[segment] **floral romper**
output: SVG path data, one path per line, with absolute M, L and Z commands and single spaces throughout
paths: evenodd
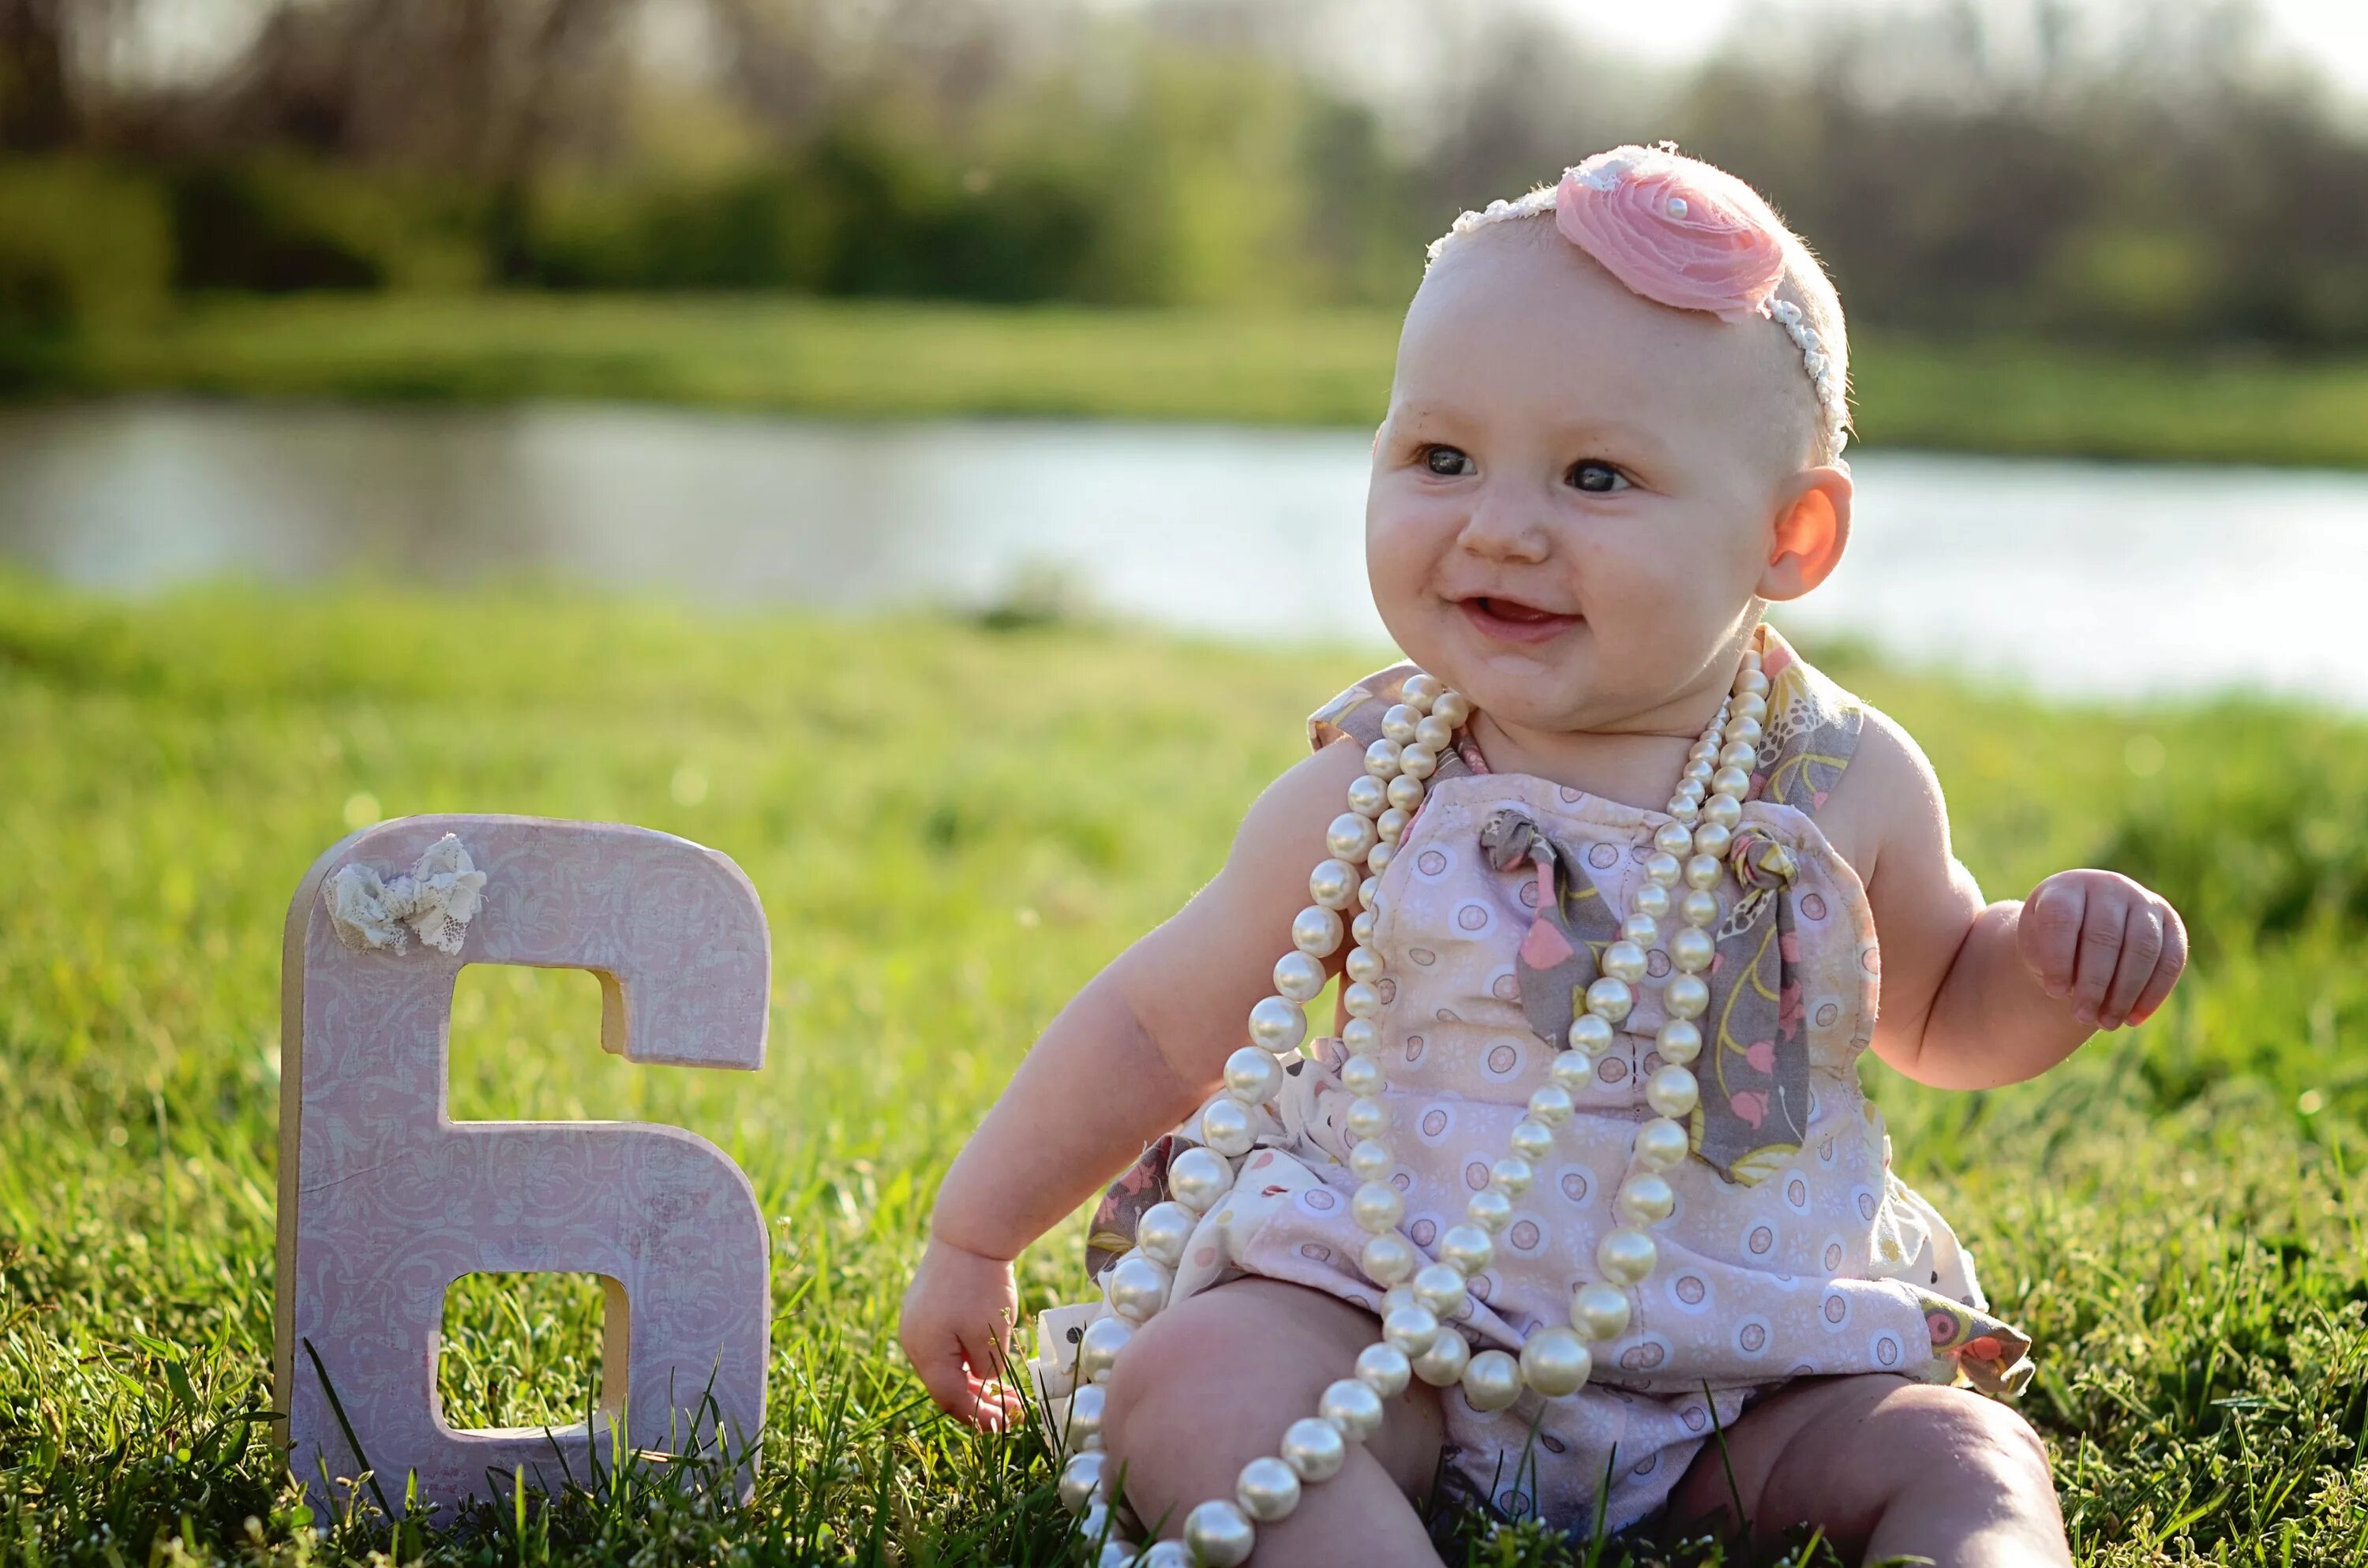
M 1679 1197 L 1625 1334 L 1597 1350 L 1596 1378 L 1576 1395 L 1485 1413 L 1443 1389 L 1449 1481 L 1508 1517 L 1540 1516 L 1563 1528 L 1623 1529 L 1658 1510 L 1711 1431 L 1791 1377 L 1881 1371 L 2013 1392 L 2031 1376 L 2027 1338 L 1989 1315 L 1969 1259 L 1939 1213 L 1891 1175 L 1888 1136 L 1855 1076 L 1875 1019 L 1879 964 L 1874 926 L 1859 877 L 1828 846 L 1814 817 L 1852 756 L 1864 709 L 1761 628 L 1770 717 L 1725 881 L 1695 1116 L 1692 1156 L 1667 1174 Z M 1375 893 L 1376 942 L 1386 957 L 1382 1050 L 1407 1238 L 1425 1255 L 1463 1212 L 1560 1049 L 1573 1005 L 1642 881 L 1654 831 L 1669 818 L 1527 776 L 1492 774 L 1470 746 L 1445 756 Z M 1474 1346 L 1517 1351 L 1524 1335 L 1566 1320 L 1573 1290 L 1587 1281 L 1645 1106 L 1668 959 L 1655 949 L 1634 1007 L 1497 1242 L 1496 1258 L 1452 1320 Z M 1290 1071 L 1231 1194 L 1203 1215 L 1176 1275 L 1176 1301 L 1247 1273 L 1303 1284 L 1374 1310 L 1380 1290 L 1360 1273 L 1338 1040 L 1325 1039 Z M 1131 1244 L 1134 1218 L 1164 1196 L 1167 1159 L 1193 1135 L 1191 1124 L 1156 1143 L 1102 1201 L 1088 1263 L 1097 1274 Z M 1311 742 L 1372 741 L 1411 665 L 1361 681 L 1312 717 Z

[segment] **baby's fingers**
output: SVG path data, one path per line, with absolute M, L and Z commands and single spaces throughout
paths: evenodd
M 2049 995 L 2061 998 L 2070 994 L 2076 979 L 2080 938 L 2089 900 L 2078 881 L 2066 880 L 2051 880 L 2039 885 L 2024 907 L 2018 925 L 2018 942 L 2024 960 Z
M 2132 1014 L 2136 1003 L 2153 979 L 2165 948 L 2165 927 L 2160 913 L 2148 902 L 2132 905 L 2125 922 L 2118 963 L 2097 1016 L 2100 1028 L 2115 1029 Z
M 2159 906 L 2164 936 L 2164 949 L 2155 966 L 2154 971 L 2127 1016 L 2133 1025 L 2144 1025 L 2161 1005 L 2183 971 L 2188 954 L 2188 940 L 2183 923 L 2175 909 L 2166 903 Z
M 2104 1001 L 2129 943 L 2130 900 L 2101 892 L 2088 896 L 2078 945 L 2077 973 L 2070 1000 L 2074 1017 L 2083 1025 L 2099 1026 Z

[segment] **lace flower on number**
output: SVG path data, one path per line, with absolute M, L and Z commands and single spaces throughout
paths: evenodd
M 403 951 L 406 944 L 405 927 L 427 945 L 453 957 L 461 952 L 468 923 L 482 907 L 486 874 L 477 869 L 456 835 L 447 834 L 422 853 L 408 872 L 385 881 L 371 868 L 353 863 L 340 868 L 324 888 L 331 921 L 341 941 L 355 950 Z

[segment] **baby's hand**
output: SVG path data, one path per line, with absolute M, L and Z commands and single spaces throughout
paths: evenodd
M 2050 996 L 2068 999 L 2073 1017 L 2083 1025 L 2109 1029 L 2145 1022 L 2161 1004 L 2182 971 L 2189 949 L 2182 921 L 2169 903 L 2129 878 L 2102 869 L 2076 869 L 2055 874 L 2039 883 L 2023 905 L 2016 932 L 2021 956 Z
M 899 1326 L 899 1341 L 934 1401 L 947 1412 L 986 1431 L 1005 1430 L 1024 1407 L 1010 1381 L 1022 1370 L 1010 1353 L 1010 1330 L 1019 1313 L 1016 1282 L 1011 1263 L 977 1255 L 933 1236 L 904 1298 Z

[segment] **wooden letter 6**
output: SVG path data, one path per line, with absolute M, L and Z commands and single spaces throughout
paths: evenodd
M 560 1457 L 579 1482 L 610 1464 L 613 1429 L 634 1449 L 676 1454 L 722 1444 L 739 1466 L 733 1485 L 746 1494 L 763 1415 L 769 1308 L 768 1231 L 747 1178 L 723 1151 L 682 1129 L 632 1122 L 452 1122 L 446 1097 L 453 982 L 464 962 L 589 969 L 601 979 L 604 1047 L 635 1061 L 755 1070 L 763 1062 L 770 979 L 768 932 L 756 892 L 732 860 L 688 841 L 633 827 L 498 816 L 439 816 L 391 821 L 351 836 L 321 858 L 298 890 L 286 926 L 274 1381 L 297 1472 L 320 1507 L 333 1502 L 325 1478 L 354 1477 L 367 1465 L 397 1512 L 412 1472 L 426 1502 L 507 1494 L 514 1470 L 548 1491 L 561 1484 Z M 455 1430 L 443 1420 L 435 1384 L 446 1290 L 463 1275 L 493 1271 L 587 1272 L 604 1280 L 606 1340 L 599 1419 L 559 1429 Z M 454 955 L 408 937 L 395 948 L 353 949 L 341 939 L 324 889 L 349 864 L 393 878 L 450 833 L 486 879 Z

